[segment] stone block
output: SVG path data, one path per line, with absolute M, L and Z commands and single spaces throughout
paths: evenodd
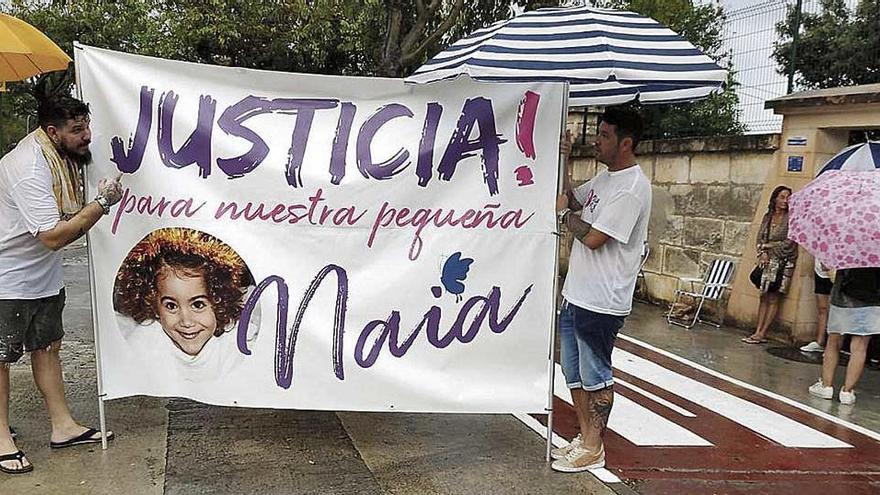
M 730 181 L 737 184 L 759 184 L 763 185 L 766 181 L 769 173 L 773 168 L 774 164 L 774 155 L 769 153 L 751 152 L 753 153 L 736 153 L 731 156 L 730 171 Z
M 679 215 L 673 215 L 668 217 L 665 230 L 658 240 L 662 243 L 678 246 L 682 246 L 684 243 L 684 217 Z
M 731 161 L 731 155 L 727 153 L 700 153 L 692 156 L 690 162 L 690 174 L 689 179 L 690 183 L 728 183 L 730 179 Z
M 689 173 L 690 157 L 686 155 L 662 155 L 657 157 L 654 166 L 654 181 L 658 183 L 668 183 L 683 184 L 688 182 Z
M 673 300 L 677 284 L 678 278 L 656 273 L 645 272 L 645 282 L 649 296 L 652 300 L 670 302 Z
M 701 275 L 700 258 L 700 251 L 667 246 L 664 251 L 663 274 L 670 275 L 676 277 L 698 277 Z
M 652 185 L 652 201 L 648 227 L 648 235 L 650 240 L 658 239 L 664 236 L 669 226 L 669 218 L 674 215 L 674 204 L 673 199 L 667 188 L 662 186 Z
M 670 186 L 669 190 L 673 198 L 675 214 L 690 216 L 695 216 L 710 217 L 714 216 L 709 194 L 709 188 L 714 186 L 709 186 L 702 184 L 694 185 L 674 185 Z
M 758 185 L 726 185 L 724 186 L 708 186 L 706 208 L 702 210 L 703 216 L 711 216 L 716 218 L 735 219 L 742 221 L 751 221 L 758 206 L 763 187 Z
M 738 256 L 742 255 L 747 243 L 751 222 L 725 221 L 723 234 L 722 251 L 727 254 Z
M 591 159 L 573 159 L 571 169 L 571 181 L 584 182 L 593 178 L 597 172 L 597 164 L 596 160 L 589 158 Z
M 696 249 L 716 252 L 722 250 L 724 229 L 724 221 L 712 218 L 685 217 L 684 222 L 684 243 L 686 247 Z
M 653 182 L 654 174 L 654 166 L 656 159 L 652 156 L 638 156 L 638 163 L 641 168 L 643 172 L 649 180 Z
M 729 204 L 729 218 L 736 218 L 751 222 L 754 217 L 756 211 L 766 211 L 766 204 L 761 204 L 760 200 L 763 190 L 763 183 L 762 185 L 742 186 L 735 186 L 731 188 L 731 200 Z

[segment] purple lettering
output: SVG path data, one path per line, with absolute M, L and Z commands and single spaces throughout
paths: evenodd
M 243 138 L 251 143 L 251 148 L 243 155 L 233 158 L 217 158 L 217 165 L 226 175 L 232 178 L 241 177 L 256 168 L 268 155 L 269 147 L 259 135 L 249 128 L 244 126 L 243 122 L 252 117 L 271 112 L 271 102 L 266 99 L 250 95 L 229 107 L 222 113 L 217 122 L 218 126 L 228 135 Z
M 160 158 L 165 165 L 172 168 L 181 168 L 194 164 L 198 164 L 200 177 L 205 178 L 211 174 L 211 142 L 216 105 L 216 101 L 209 95 L 201 95 L 199 103 L 199 107 L 195 129 L 184 143 L 178 150 L 174 150 L 173 143 L 173 119 L 178 97 L 175 92 L 171 91 L 160 96 L 159 107 L 158 145 Z
M 331 177 L 331 183 L 335 185 L 339 185 L 344 177 L 346 172 L 346 155 L 352 126 L 356 111 L 356 105 L 350 102 L 342 102 L 340 110 L 340 115 L 334 140 L 331 154 L 329 170 Z
M 373 139 L 380 128 L 388 122 L 399 117 L 413 117 L 412 111 L 404 105 L 393 103 L 382 107 L 362 124 L 358 135 L 356 148 L 358 167 L 361 174 L 366 178 L 374 178 L 380 180 L 389 179 L 403 170 L 409 165 L 409 152 L 402 148 L 392 157 L 384 162 L 375 164 L 372 158 L 370 146 Z
M 283 389 L 291 388 L 293 377 L 293 362 L 297 337 L 304 314 L 315 293 L 328 274 L 335 272 L 337 276 L 337 290 L 334 316 L 332 361 L 334 372 L 338 379 L 344 380 L 343 347 L 344 328 L 348 294 L 348 279 L 346 271 L 339 266 L 330 264 L 320 270 L 305 292 L 288 335 L 287 321 L 289 298 L 287 285 L 283 278 L 273 275 L 261 281 L 245 303 L 238 326 L 237 339 L 238 348 L 241 353 L 247 355 L 252 354 L 247 346 L 247 331 L 253 311 L 264 291 L 273 282 L 278 286 L 275 366 L 276 384 Z
M 416 173 L 418 180 L 418 185 L 425 188 L 432 178 L 433 158 L 436 134 L 443 111 L 443 107 L 438 103 L 434 102 L 429 102 L 427 106 L 426 118 L 422 132 L 419 147 L 419 154 L 417 162 Z
M 291 139 L 291 146 L 288 152 L 288 161 L 285 175 L 288 184 L 295 188 L 302 187 L 301 170 L 312 123 L 316 110 L 329 109 L 334 108 L 339 104 L 339 100 L 329 99 L 281 99 L 272 100 L 273 110 L 283 113 L 296 115 L 296 121 Z
M 483 175 L 486 184 L 490 195 L 498 194 L 498 183 L 499 145 L 507 141 L 496 134 L 495 118 L 491 100 L 481 97 L 466 100 L 462 113 L 438 168 L 440 180 L 451 181 L 459 161 L 474 156 L 476 150 L 481 150 Z M 469 138 L 476 124 L 479 128 L 479 137 L 473 140 Z
M 111 162 L 116 163 L 118 171 L 125 173 L 133 173 L 138 170 L 141 165 L 146 148 L 152 123 L 152 108 L 154 89 L 143 85 L 140 89 L 140 106 L 138 120 L 135 133 L 129 140 L 128 152 L 126 153 L 122 138 L 114 136 L 111 141 L 111 149 L 112 153 Z

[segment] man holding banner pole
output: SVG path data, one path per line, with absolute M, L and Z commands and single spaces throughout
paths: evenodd
M 65 301 L 61 249 L 82 236 L 100 220 L 123 196 L 119 178 L 101 181 L 95 199 L 83 207 L 83 188 L 79 168 L 90 161 L 89 107 L 82 102 L 66 95 L 42 102 L 38 111 L 39 128 L 26 137 L 0 161 L 0 471 L 9 474 L 29 472 L 34 468 L 11 438 L 8 423 L 9 399 L 9 366 L 30 351 L 34 379 L 44 398 L 51 423 L 50 447 L 57 448 L 100 442 L 100 431 L 82 426 L 73 419 L 66 401 L 59 353 L 63 334 L 62 313 Z
M 556 206 L 560 222 L 566 225 L 574 238 L 568 271 L 562 293 L 564 300 L 559 322 L 562 368 L 575 405 L 580 431 L 568 446 L 552 450 L 554 471 L 575 472 L 605 467 L 605 453 L 602 439 L 613 404 L 611 356 L 617 334 L 631 310 L 632 299 L 647 233 L 651 202 L 651 184 L 636 162 L 634 151 L 642 132 L 643 125 L 639 114 L 630 109 L 608 108 L 602 116 L 595 144 L 597 160 L 607 165 L 607 169 L 598 173 L 594 178 L 577 188 L 571 190 L 567 173 L 563 175 L 564 193 L 558 198 Z

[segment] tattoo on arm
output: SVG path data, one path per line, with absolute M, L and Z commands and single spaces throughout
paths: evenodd
M 566 193 L 569 203 L 569 208 L 573 211 L 578 211 L 582 210 L 583 206 L 576 198 L 572 190 L 570 188 Z
M 591 229 L 591 225 L 580 218 L 578 215 L 569 213 L 566 220 L 566 226 L 576 239 L 583 243 L 587 235 Z
M 593 427 L 599 430 L 601 435 L 604 435 L 612 407 L 613 403 L 613 391 L 612 387 L 608 387 L 599 391 L 590 393 L 590 421 Z

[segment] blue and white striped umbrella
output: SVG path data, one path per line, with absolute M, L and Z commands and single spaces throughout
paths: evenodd
M 867 142 L 854 145 L 846 148 L 833 157 L 822 167 L 817 176 L 825 172 L 832 170 L 840 170 L 867 171 L 876 170 L 880 173 L 880 141 L 867 141 Z
M 412 83 L 426 83 L 467 75 L 479 81 L 568 81 L 570 85 L 569 106 L 604 106 L 623 103 L 638 98 L 643 103 L 670 103 L 696 100 L 720 89 L 728 73 L 682 37 L 654 20 L 632 12 L 584 7 L 543 9 L 528 12 L 477 31 L 451 45 L 420 68 L 405 81 Z

